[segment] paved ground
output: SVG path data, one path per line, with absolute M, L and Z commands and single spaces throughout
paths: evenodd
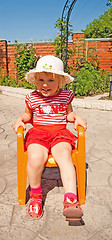
M 60 177 L 58 171 L 51 172 L 49 177 L 48 172 L 44 173 L 42 182 L 44 189 L 44 194 L 47 194 L 44 207 L 44 216 L 39 220 L 34 220 L 29 217 L 27 212 L 28 204 L 24 206 L 20 206 L 18 203 L 17 194 L 16 167 L 16 135 L 13 130 L 12 126 L 15 120 L 24 109 L 24 99 L 0 94 L 0 99 L 0 176 L 0 240 L 9 240 L 13 239 L 20 240 L 63 240 L 112 240 L 112 111 L 104 111 L 96 109 L 92 109 L 76 108 L 75 111 L 86 118 L 88 123 L 88 128 L 86 132 L 86 147 L 88 168 L 87 171 L 87 185 L 86 204 L 82 206 L 84 213 L 83 224 L 70 224 L 67 222 L 62 214 L 63 204 L 63 188 L 60 183 Z M 72 127 L 69 125 L 69 129 L 73 131 Z

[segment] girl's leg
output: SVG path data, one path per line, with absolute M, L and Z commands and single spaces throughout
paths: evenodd
M 48 155 L 48 149 L 43 146 L 39 144 L 32 144 L 30 145 L 29 145 L 27 150 L 28 154 L 28 155 L 27 172 L 30 185 L 33 188 L 38 188 L 40 186 L 41 182 L 41 177 L 44 167 L 45 162 L 47 161 Z
M 42 196 L 41 181 L 41 177 L 44 167 L 44 165 L 47 159 L 48 155 L 48 149 L 41 145 L 37 144 L 30 144 L 27 151 L 28 153 L 28 157 L 27 172 L 31 189 L 30 195 L 31 199 L 30 204 L 28 210 L 29 215 L 33 217 L 34 218 L 40 218 L 42 215 Z
M 52 147 L 52 154 L 60 169 L 61 178 L 62 180 L 65 194 L 69 192 L 76 194 L 76 175 L 74 166 L 72 162 L 72 156 L 71 154 L 72 148 L 70 144 L 66 142 L 61 142 Z
M 65 219 L 69 221 L 74 220 L 81 220 L 83 213 L 79 203 L 77 200 L 76 181 L 76 175 L 74 166 L 72 162 L 72 155 L 71 153 L 72 149 L 70 144 L 66 142 L 61 142 L 57 144 L 52 148 L 52 154 L 60 169 L 61 177 L 63 184 L 65 194 L 64 197 L 64 204 L 63 215 L 67 218 Z

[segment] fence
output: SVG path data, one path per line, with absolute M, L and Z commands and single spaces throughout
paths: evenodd
M 76 65 L 76 61 L 81 59 L 81 58 L 85 57 L 86 59 L 87 60 L 94 56 L 99 62 L 99 65 L 100 69 L 104 69 L 109 72 L 112 72 L 112 37 L 108 38 L 104 38 L 84 39 L 84 33 L 80 32 L 75 32 L 77 33 L 73 33 L 71 42 L 69 40 L 68 46 L 73 49 L 73 56 L 70 60 L 69 58 L 69 63 L 73 64 L 73 68 L 75 71 Z M 14 64 L 16 48 L 16 43 L 10 43 L 5 40 L 1 39 L 0 40 L 0 66 L 3 75 L 8 74 L 9 74 L 10 77 L 15 78 L 16 78 L 17 74 L 16 69 Z M 36 49 L 38 56 L 42 56 L 50 54 L 55 56 L 55 49 L 53 41 L 44 42 L 42 41 L 40 42 L 35 42 L 33 43 Z

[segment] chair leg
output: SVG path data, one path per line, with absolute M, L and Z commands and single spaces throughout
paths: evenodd
M 74 166 L 75 164 L 76 170 L 77 183 L 78 193 L 78 200 L 81 205 L 85 204 L 85 194 L 86 178 L 86 171 L 85 156 L 84 152 L 80 154 L 80 150 L 79 153 L 76 149 L 75 151 L 73 151 L 72 155 L 72 159 Z
M 27 159 L 27 153 L 26 151 L 26 157 L 24 152 L 24 156 L 21 155 L 21 158 L 19 153 L 19 159 L 17 156 L 17 176 L 18 180 L 17 178 L 18 182 L 18 201 L 20 205 L 25 205 L 26 203 L 26 189 L 27 173 L 26 169 Z
M 85 204 L 85 198 L 86 182 L 86 161 L 85 144 L 85 135 L 84 130 L 82 126 L 78 126 L 78 148 L 76 154 L 77 152 L 76 156 L 77 164 L 76 162 L 77 177 L 78 193 L 78 198 L 81 205 Z
M 78 157 L 78 164 L 76 166 L 77 177 L 78 193 L 78 199 L 81 205 L 85 204 L 85 198 L 86 182 L 86 167 L 85 160 L 81 159 L 81 162 L 79 158 Z

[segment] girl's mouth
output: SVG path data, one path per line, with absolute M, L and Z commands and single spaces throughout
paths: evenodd
M 47 92 L 51 91 L 49 90 L 51 89 L 42 89 L 42 91 Z

